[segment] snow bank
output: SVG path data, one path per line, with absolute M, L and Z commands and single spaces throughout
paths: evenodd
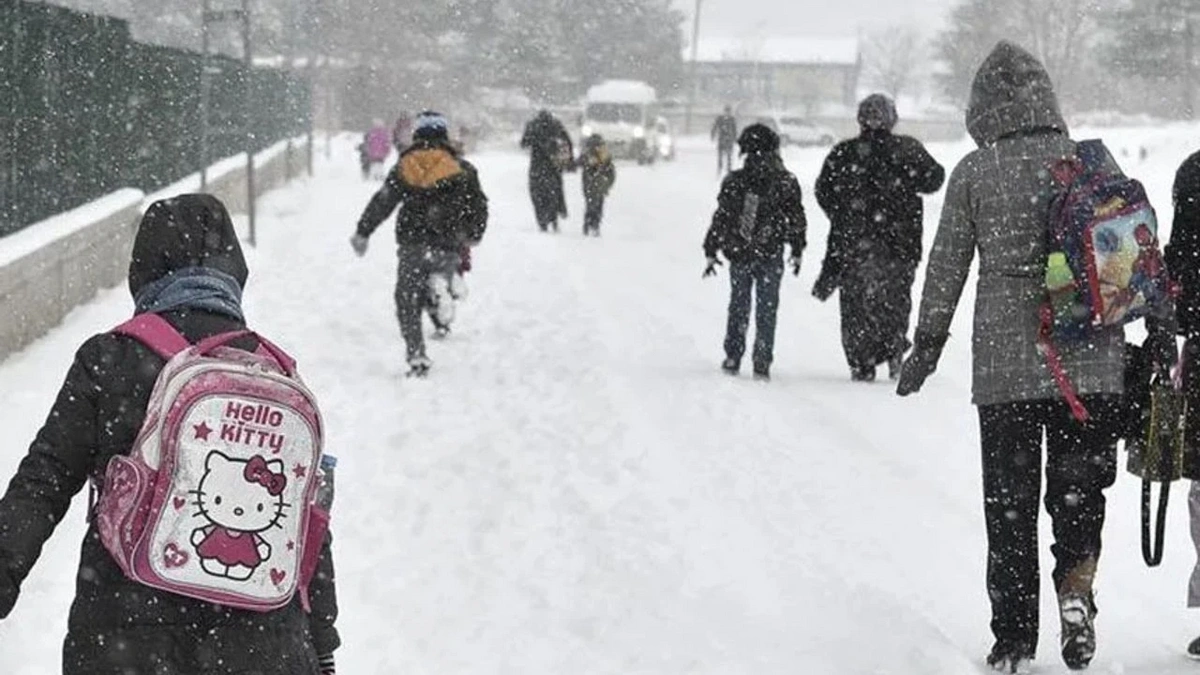
M 91 299 L 99 289 L 119 284 L 125 277 L 129 255 L 143 194 L 139 190 L 125 189 L 34 225 L 0 241 L 0 315 L 5 319 L 0 325 L 0 358 L 29 344 L 61 321 L 72 308 Z
M 0 269 L 16 261 L 79 231 L 111 217 L 142 202 L 144 194 L 136 189 L 126 188 L 34 224 L 24 229 L 0 239 Z
M 149 196 L 135 189 L 125 189 L 46 220 L 0 240 L 0 316 L 6 317 L 0 328 L 0 360 L 27 345 L 58 324 L 75 307 L 92 299 L 98 291 L 124 282 L 132 243 L 140 215 L 153 201 L 199 190 L 199 174 L 193 174 Z M 221 199 L 232 213 L 244 212 L 249 204 L 246 194 L 245 153 L 218 161 L 209 168 L 208 191 Z M 289 156 L 287 141 L 280 142 L 256 154 L 256 192 L 257 196 L 283 185 L 302 169 L 302 156 L 294 150 Z

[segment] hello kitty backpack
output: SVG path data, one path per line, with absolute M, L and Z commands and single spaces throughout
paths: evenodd
M 307 611 L 308 584 L 315 573 L 330 515 L 315 502 L 322 448 L 322 423 L 315 399 L 296 374 L 295 362 L 276 346 L 248 331 L 221 334 L 192 345 L 165 320 L 154 314 L 142 314 L 115 329 L 114 333 L 135 338 L 167 360 L 154 385 L 143 426 L 130 454 L 113 457 L 97 487 L 100 495 L 93 514 L 101 540 L 129 578 L 152 588 L 239 609 L 266 612 L 286 606 L 298 592 Z M 247 335 L 258 340 L 261 348 L 253 353 L 226 346 Z

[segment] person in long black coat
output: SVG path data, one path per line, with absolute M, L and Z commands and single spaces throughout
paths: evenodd
M 84 538 L 61 663 L 64 675 L 190 674 L 331 675 L 334 671 L 333 654 L 341 642 L 335 626 L 337 607 L 329 537 L 324 543 L 320 565 L 310 591 L 312 613 L 305 613 L 299 596 L 283 609 L 265 613 L 236 610 L 151 589 L 127 578 L 101 542 L 94 522 Z M 72 501 L 94 475 L 102 474 L 112 456 L 129 453 L 143 424 L 150 395 L 165 360 L 135 339 L 103 332 L 86 341 L 77 352 L 52 409 L 0 501 L 0 620 L 10 615 L 22 584 Z M 222 203 L 210 195 L 186 195 L 154 203 L 145 214 L 136 237 L 129 272 L 129 286 L 139 312 L 159 313 L 191 342 L 246 327 L 239 300 L 248 272 L 230 217 Z M 234 346 L 252 350 L 258 345 L 251 339 Z
M 558 231 L 558 220 L 567 216 L 562 173 L 574 164 L 574 151 L 571 139 L 562 123 L 547 110 L 543 110 L 526 125 L 520 146 L 530 151 L 529 187 L 538 226 L 543 231 Z
M 826 159 L 816 185 L 816 198 L 831 222 L 825 260 L 813 294 L 823 301 L 839 288 L 843 347 L 853 380 L 873 381 L 878 364 L 889 362 L 891 378 L 897 376 L 902 357 L 910 345 L 907 336 L 912 306 L 912 287 L 922 255 L 923 205 L 921 195 L 936 192 L 943 184 L 945 172 L 917 139 L 892 133 L 898 118 L 893 102 L 878 93 L 864 100 L 859 109 L 860 135 L 835 146 Z

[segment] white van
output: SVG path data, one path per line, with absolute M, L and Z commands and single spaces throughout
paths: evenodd
M 587 93 L 580 131 L 583 139 L 595 133 L 603 136 L 614 157 L 622 157 L 637 160 L 639 164 L 653 163 L 657 159 L 659 147 L 657 97 L 655 89 L 644 82 L 627 80 L 609 80 L 589 88 Z

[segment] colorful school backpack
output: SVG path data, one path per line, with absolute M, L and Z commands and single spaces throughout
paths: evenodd
M 1048 222 L 1048 252 L 1045 276 L 1047 300 L 1042 309 L 1042 328 L 1039 342 L 1054 378 L 1077 419 L 1084 421 L 1088 416 L 1064 370 L 1056 345 L 1086 340 L 1097 331 L 1130 323 L 1151 313 L 1169 297 L 1169 280 L 1159 247 L 1156 215 L 1140 182 L 1108 168 L 1116 163 L 1100 140 L 1078 142 L 1076 156 L 1056 162 L 1050 169 L 1058 188 L 1050 203 Z
M 154 314 L 142 314 L 115 329 L 114 333 L 135 338 L 167 360 L 153 388 L 144 423 L 130 454 L 112 457 L 101 482 L 94 516 L 101 541 L 130 579 L 152 588 L 229 607 L 265 613 L 286 606 L 298 592 L 308 609 L 308 585 L 316 570 L 330 515 L 315 503 L 322 449 L 322 421 L 314 398 L 296 374 L 295 362 L 276 346 L 248 331 L 226 333 L 192 345 L 165 320 Z M 261 346 L 253 353 L 227 346 L 244 337 L 255 337 Z

